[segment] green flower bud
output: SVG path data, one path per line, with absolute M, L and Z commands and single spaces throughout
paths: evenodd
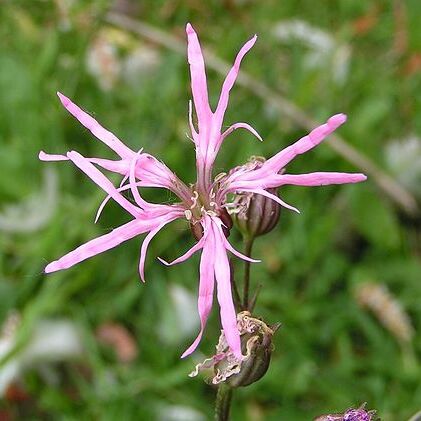
M 281 206 L 273 200 L 265 196 L 254 193 L 241 193 L 236 195 L 234 200 L 230 207 L 230 212 L 234 219 L 235 224 L 245 237 L 252 238 L 263 235 L 271 231 L 278 224 Z M 264 163 L 264 158 L 260 157 L 251 157 L 249 162 L 244 167 L 258 168 Z M 270 188 L 266 190 L 272 194 L 277 195 L 277 188 Z
M 264 376 L 268 369 L 273 348 L 272 337 L 280 325 L 278 324 L 270 327 L 262 321 L 252 317 L 248 311 L 243 311 L 237 315 L 237 326 L 239 330 L 241 341 L 243 358 L 239 359 L 232 353 L 226 341 L 225 335 L 222 330 L 216 350 L 216 354 L 212 357 L 207 359 L 202 363 L 197 365 L 194 371 L 190 373 L 190 377 L 194 377 L 201 371 L 205 369 L 213 368 L 214 372 L 214 376 L 211 381 L 212 384 L 217 384 L 224 383 L 232 387 L 247 386 L 257 381 Z

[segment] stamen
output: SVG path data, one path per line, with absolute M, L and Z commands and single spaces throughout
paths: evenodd
M 221 206 L 227 209 L 227 212 L 231 215 L 237 215 L 235 214 L 241 215 L 242 218 L 247 219 L 246 217 L 247 209 L 249 208 L 251 200 L 254 193 L 246 192 L 236 196 L 233 202 L 227 203 Z
M 212 188 L 209 194 L 210 202 L 209 201 L 209 206 L 215 208 L 217 205 L 215 201 L 216 195 L 215 191 L 212 189 L 214 188 Z
M 211 210 L 204 210 L 205 215 L 207 215 L 211 217 L 218 217 L 218 214 L 215 212 Z
M 196 207 L 197 206 L 197 202 L 199 197 L 199 195 L 197 191 L 194 191 L 193 193 L 193 197 L 191 197 L 192 202 L 192 206 L 191 204 L 190 209 L 192 209 Z
M 227 174 L 226 172 L 222 172 L 218 174 L 214 179 L 214 183 L 216 183 L 222 180 Z
M 185 216 L 188 221 L 190 221 L 192 218 L 192 214 L 191 210 L 185 210 L 184 213 Z

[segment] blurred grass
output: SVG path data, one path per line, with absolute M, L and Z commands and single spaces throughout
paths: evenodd
M 41 273 L 45 263 L 126 220 L 119 208 L 110 204 L 97 226 L 92 221 L 103 194 L 70 164 L 43 164 L 36 159 L 40 149 L 56 154 L 75 149 L 88 156 L 108 156 L 106 148 L 88 134 L 60 105 L 54 93 L 59 90 L 68 95 L 134 149 L 142 148 L 165 161 L 186 182 L 194 182 L 194 153 L 187 137 L 187 102 L 190 98 L 187 59 L 104 23 L 104 17 L 112 5 L 106 1 L 76 2 L 54 1 L 3 1 L 0 10 L 0 167 L 0 210 L 40 190 L 44 165 L 53 166 L 60 183 L 56 208 L 47 225 L 31 233 L 0 232 L 0 321 L 13 309 L 23 312 L 22 342 L 38 318 L 68 315 L 83 331 L 90 376 L 84 375 L 75 362 L 62 366 L 59 386 L 45 383 L 35 371 L 26 373 L 24 385 L 34 400 L 28 419 L 159 419 L 160 408 L 182 404 L 209 415 L 213 404 L 213 391 L 200 380 L 186 377 L 197 357 L 182 362 L 178 357 L 192 338 L 163 334 L 159 327 L 171 321 L 173 312 L 168 286 L 178 283 L 197 293 L 196 260 L 171 268 L 163 268 L 153 257 L 175 257 L 192 242 L 184 224 L 170 226 L 153 241 L 148 256 L 145 287 L 137 279 L 138 239 L 66 271 L 46 277 Z M 270 322 L 282 321 L 271 368 L 263 381 L 236 393 L 233 411 L 234 419 L 301 420 L 368 401 L 386 421 L 404 420 L 421 407 L 419 354 L 421 350 L 421 305 L 420 221 L 410 220 L 393 207 L 369 180 L 365 185 L 312 189 L 284 188 L 283 198 L 303 210 L 300 216 L 284 211 L 279 228 L 256 244 L 255 254 L 265 262 L 253 267 L 252 278 L 264 285 L 256 313 Z M 204 44 L 230 62 L 243 42 L 256 32 L 260 39 L 244 62 L 244 70 L 281 92 L 320 121 L 336 112 L 347 112 L 349 120 L 339 133 L 388 172 L 385 150 L 388 141 L 421 133 L 420 50 L 421 46 L 420 7 L 418 0 L 402 2 L 350 0 L 320 3 L 287 1 L 194 1 L 118 2 L 134 16 L 182 38 L 185 21 L 193 22 Z M 269 156 L 302 135 L 303 131 L 242 88 L 235 88 L 225 122 L 249 121 L 266 140 L 261 145 L 247 133 L 234 133 L 219 155 L 217 172 L 243 162 L 252 154 Z M 335 82 L 330 61 L 312 68 L 305 64 L 308 49 L 299 42 L 278 41 L 272 32 L 277 23 L 297 18 L 330 33 L 336 42 L 351 47 L 348 76 L 342 85 Z M 408 355 L 378 320 L 357 305 L 353 297 L 354 286 L 368 280 L 386 284 L 408 313 L 417 333 L 412 344 L 414 354 Z M 100 78 L 89 71 L 86 58 L 99 36 L 117 46 L 117 58 L 122 62 L 139 47 L 155 51 L 158 63 L 150 70 L 141 70 L 134 84 L 128 77 L 118 77 L 107 90 L 102 87 Z M 110 319 L 124 324 L 138 340 L 139 356 L 129 367 L 119 362 L 95 342 L 95 327 Z M 291 172 L 356 170 L 327 147 L 322 146 L 291 164 Z M 216 309 L 200 348 L 206 355 L 211 353 L 220 331 Z M 209 71 L 210 101 L 215 104 L 222 77 Z M 20 416 L 26 412 L 4 399 L 0 407 Z M 153 200 L 169 200 L 162 192 L 146 192 Z

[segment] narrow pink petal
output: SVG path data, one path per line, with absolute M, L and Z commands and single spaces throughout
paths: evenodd
M 240 337 L 237 326 L 236 313 L 233 301 L 231 289 L 231 280 L 230 267 L 223 239 L 224 234 L 219 232 L 218 228 L 214 226 L 215 240 L 215 260 L 214 264 L 215 276 L 217 283 L 217 296 L 220 307 L 220 312 L 221 322 L 227 342 L 235 356 L 240 359 L 242 358 Z
M 162 223 L 148 233 L 143 242 L 141 246 L 140 258 L 139 265 L 139 273 L 142 281 L 145 282 L 144 269 L 146 257 L 147 250 L 150 242 L 153 238 L 163 227 L 178 217 L 174 217 L 172 218 L 167 220 Z
M 205 236 L 204 235 L 197 243 L 181 256 L 171 262 L 167 262 L 167 261 L 159 257 L 158 256 L 158 260 L 162 263 L 167 266 L 170 266 L 183 262 L 189 258 L 195 253 L 202 248 L 205 240 Z
M 134 153 L 125 145 L 112 133 L 103 127 L 92 117 L 75 104 L 68 98 L 59 92 L 57 92 L 58 97 L 63 105 L 67 110 L 71 114 L 96 137 L 103 142 L 113 150 L 121 157 L 128 158 Z
M 259 134 L 253 127 L 246 123 L 240 122 L 232 125 L 226 130 L 222 134 L 219 140 L 217 146 L 218 150 L 220 146 L 225 138 L 229 135 L 235 130 L 241 128 L 245 129 L 251 132 L 255 137 L 261 141 L 263 141 L 263 140 Z
M 107 170 L 108 171 L 123 175 L 128 174 L 130 163 L 129 159 L 114 160 L 99 158 L 92 158 L 86 157 L 89 161 Z
M 98 158 L 94 158 L 86 157 L 86 159 L 95 164 L 100 166 L 105 169 L 109 171 L 125 175 L 128 171 L 129 166 L 127 160 L 114 160 Z M 41 150 L 39 154 L 39 159 L 43 161 L 66 161 L 70 159 L 67 156 L 58 154 L 48 154 Z
M 261 261 L 262 260 L 254 259 L 243 254 L 234 248 L 228 241 L 229 240 L 225 240 L 224 242 L 226 249 L 239 258 L 243 260 L 248 261 L 252 263 L 260 263 Z
M 161 204 L 154 204 L 155 206 L 147 210 L 142 213 L 147 219 L 153 219 L 161 218 L 162 221 L 169 219 L 175 216 L 178 218 L 184 218 L 184 214 L 185 210 L 181 204 L 173 204 L 169 205 Z
M 119 188 L 123 188 L 124 187 L 130 188 L 130 185 L 124 186 L 124 184 L 128 179 L 129 178 L 129 174 L 125 174 L 121 181 L 119 185 Z M 120 189 L 119 191 L 121 191 Z
M 111 196 L 107 195 L 101 203 L 97 211 L 95 218 L 94 223 L 97 223 L 102 212 L 105 206 L 111 198 Z M 132 187 L 129 185 L 121 185 L 125 182 L 127 178 L 125 176 L 120 183 L 120 187 L 116 189 L 119 193 L 120 192 L 130 189 Z M 136 185 L 139 186 L 143 186 L 143 182 L 137 182 Z
M 43 151 L 40 151 L 39 154 L 39 159 L 42 161 L 66 161 L 70 159 L 65 156 L 66 155 L 54 154 L 48 154 Z
M 197 140 L 198 134 L 195 128 L 193 123 L 193 119 L 192 115 L 193 113 L 192 106 L 192 102 L 193 101 L 189 100 L 189 109 L 188 116 L 189 124 L 193 139 L 196 144 Z
M 133 152 L 131 157 L 127 159 L 114 160 L 98 158 L 86 158 L 91 162 L 109 171 L 117 173 L 125 176 L 129 175 L 131 166 L 134 160 L 136 161 L 134 173 L 136 178 L 141 179 L 143 183 L 143 187 L 153 187 L 166 188 L 173 191 L 177 194 L 180 194 L 176 186 L 182 186 L 183 184 L 168 167 L 149 154 L 138 152 L 137 154 Z
M 237 78 L 240 69 L 240 65 L 243 58 L 248 51 L 252 48 L 255 43 L 257 39 L 257 35 L 256 35 L 248 41 L 241 49 L 238 54 L 234 62 L 233 66 L 226 77 L 222 87 L 221 93 L 217 107 L 215 113 L 216 124 L 220 127 L 222 124 L 223 120 L 228 104 L 230 91 L 232 88 Z
M 136 159 L 135 174 L 136 178 L 140 179 L 144 183 L 144 187 L 158 187 L 167 189 L 173 192 L 183 201 L 189 201 L 191 194 L 189 188 L 163 163 L 150 154 L 144 153 L 138 153 L 138 157 Z
M 251 192 L 265 196 L 275 201 L 280 204 L 280 205 L 297 213 L 300 214 L 300 211 L 296 208 L 292 206 L 285 202 L 276 195 L 273 194 L 267 191 L 262 188 L 254 188 L 252 189 L 241 189 L 241 191 L 250 192 Z
M 68 158 L 89 177 L 118 203 L 133 216 L 136 217 L 140 214 L 140 209 L 127 200 L 125 197 L 120 194 L 108 178 L 105 177 L 89 160 L 85 158 L 77 152 L 73 151 L 67 154 Z
M 80 246 L 56 261 L 52 262 L 45 267 L 45 272 L 49 273 L 61 270 L 66 269 L 80 262 L 117 246 L 123 242 L 128 240 L 150 229 L 148 221 L 133 220 L 115 229 L 109 233 L 94 239 Z
M 233 254 L 239 258 L 243 260 L 248 261 L 252 263 L 260 263 L 261 261 L 262 260 L 257 260 L 247 256 L 243 254 L 237 250 L 229 243 L 224 234 L 222 228 L 222 222 L 219 218 L 215 217 L 211 217 L 212 220 L 216 229 L 218 230 L 221 238 L 222 238 L 225 248 L 231 252 Z
M 136 202 L 138 206 L 144 209 L 146 209 L 152 206 L 151 204 L 146 201 L 140 196 L 136 182 L 135 176 L 136 164 L 138 160 L 140 152 L 138 152 L 133 158 L 130 165 L 129 179 L 129 183 L 130 189 Z
M 204 61 L 200 44 L 196 33 L 189 22 L 186 26 L 186 31 L 188 42 L 187 54 L 190 67 L 192 93 L 198 121 L 199 131 L 203 130 L 205 126 L 209 123 L 209 119 L 212 113 L 209 104 L 207 86 L 205 67 Z
M 315 186 L 319 186 L 337 184 L 355 183 L 364 181 L 368 178 L 364 174 L 356 173 L 323 172 L 313 172 L 315 173 L 301 174 L 284 174 L 279 176 L 281 181 L 280 185 L 286 185 Z
M 111 198 L 110 194 L 109 196 L 108 194 L 103 201 L 101 203 L 98 208 L 97 212 L 95 216 L 94 223 L 96 224 L 98 221 L 102 213 L 105 206 Z
M 319 144 L 329 135 L 346 121 L 346 114 L 336 114 L 328 119 L 326 123 L 314 129 L 307 135 L 300 139 L 290 146 L 284 149 L 265 162 L 262 168 L 267 168 L 273 171 L 278 172 L 286 165 L 298 155 L 306 152 Z
M 201 257 L 200 266 L 200 279 L 199 286 L 198 309 L 201 327 L 198 335 L 194 341 L 186 351 L 182 354 L 181 358 L 184 358 L 194 352 L 201 340 L 212 306 L 214 290 L 215 276 L 214 272 L 215 258 L 215 245 L 213 236 L 209 235 L 204 245 Z

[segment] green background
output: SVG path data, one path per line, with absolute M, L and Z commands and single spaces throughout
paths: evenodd
M 188 138 L 187 105 L 191 97 L 186 56 L 107 22 L 111 8 L 160 29 L 178 41 L 185 42 L 184 26 L 189 20 L 198 32 L 203 46 L 230 63 L 243 43 L 257 32 L 259 40 L 243 62 L 243 70 L 292 102 L 312 119 L 322 122 L 336 112 L 346 112 L 349 121 L 337 131 L 349 143 L 405 187 L 414 198 L 421 197 L 421 117 L 421 5 L 419 1 L 272 1 L 119 1 L 117 6 L 105 1 L 12 1 L 0 2 L 0 214 L 13 204 L 20 209 L 12 213 L 18 221 L 47 210 L 24 205 L 31 196 L 40 194 L 47 166 L 58 185 L 51 214 L 36 230 L 14 229 L 0 231 L 0 321 L 14 308 L 23 316 L 18 345 L 24 347 L 39 319 L 61 317 L 72 319 L 83 334 L 84 357 L 54 365 L 59 381 L 51 385 L 34 369 L 25 370 L 20 384 L 28 396 L 25 400 L 1 399 L 0 410 L 14 419 L 172 419 L 162 411 L 175 406 L 190 407 L 211 419 L 214 391 L 200 379 L 186 376 L 204 355 L 178 359 L 197 331 L 186 334 L 177 319 L 170 289 L 180 285 L 196 295 L 198 256 L 172 269 L 163 267 L 154 257 L 175 258 L 194 242 L 185 222 L 169 225 L 151 242 L 146 265 L 146 285 L 140 283 L 137 272 L 140 238 L 67 270 L 47 276 L 42 273 L 45 264 L 84 242 L 128 221 L 128 215 L 111 203 L 96 226 L 92 220 L 104 194 L 69 163 L 41 163 L 37 152 L 63 153 L 74 149 L 86 156 L 112 157 L 110 152 L 62 108 L 54 92 L 61 90 L 135 150 L 142 148 L 162 160 L 186 182 L 195 182 L 194 151 Z M 258 383 L 235 392 L 232 419 L 305 421 L 324 413 L 341 411 L 365 401 L 387 421 L 406 420 L 421 407 L 420 336 L 417 331 L 421 321 L 421 220 L 395 203 L 370 177 L 365 184 L 316 188 L 283 187 L 282 198 L 302 210 L 300 216 L 283 209 L 277 229 L 256 241 L 254 256 L 264 262 L 252 267 L 252 283 L 264 285 L 255 312 L 269 323 L 283 322 L 275 340 L 276 348 L 268 374 Z M 245 162 L 251 154 L 270 156 L 306 133 L 305 128 L 248 89 L 238 86 L 233 89 L 225 124 L 246 120 L 265 138 L 262 145 L 245 131 L 237 131 L 224 144 L 215 167 L 217 172 Z M 408 314 L 416 334 L 404 347 L 373 313 L 357 304 L 354 291 L 363 282 L 383 283 Z M 130 77 L 123 71 L 107 84 L 107 67 L 90 71 L 87 58 L 100 40 L 113 46 L 117 65 L 123 66 L 136 51 L 148 51 L 153 60 Z M 119 361 L 112 350 L 98 343 L 94 332 L 102 323 L 111 321 L 124 325 L 136 339 L 139 356 L 128 365 Z M 317 171 L 363 171 L 325 144 L 299 158 L 287 169 L 294 173 Z M 278 24 L 298 20 L 330 36 L 332 51 L 315 53 L 309 39 L 279 39 L 274 31 Z M 212 355 L 220 331 L 217 304 L 199 349 L 205 355 Z M 215 105 L 223 77 L 210 69 L 208 75 L 211 104 Z M 401 144 L 390 154 L 390 142 L 402 141 L 414 135 L 415 151 L 393 164 L 405 151 Z M 144 191 L 149 200 L 167 201 L 171 198 L 164 192 Z M 340 76 L 339 48 L 347 54 L 345 75 Z M 240 235 L 233 231 L 230 240 L 240 249 Z

